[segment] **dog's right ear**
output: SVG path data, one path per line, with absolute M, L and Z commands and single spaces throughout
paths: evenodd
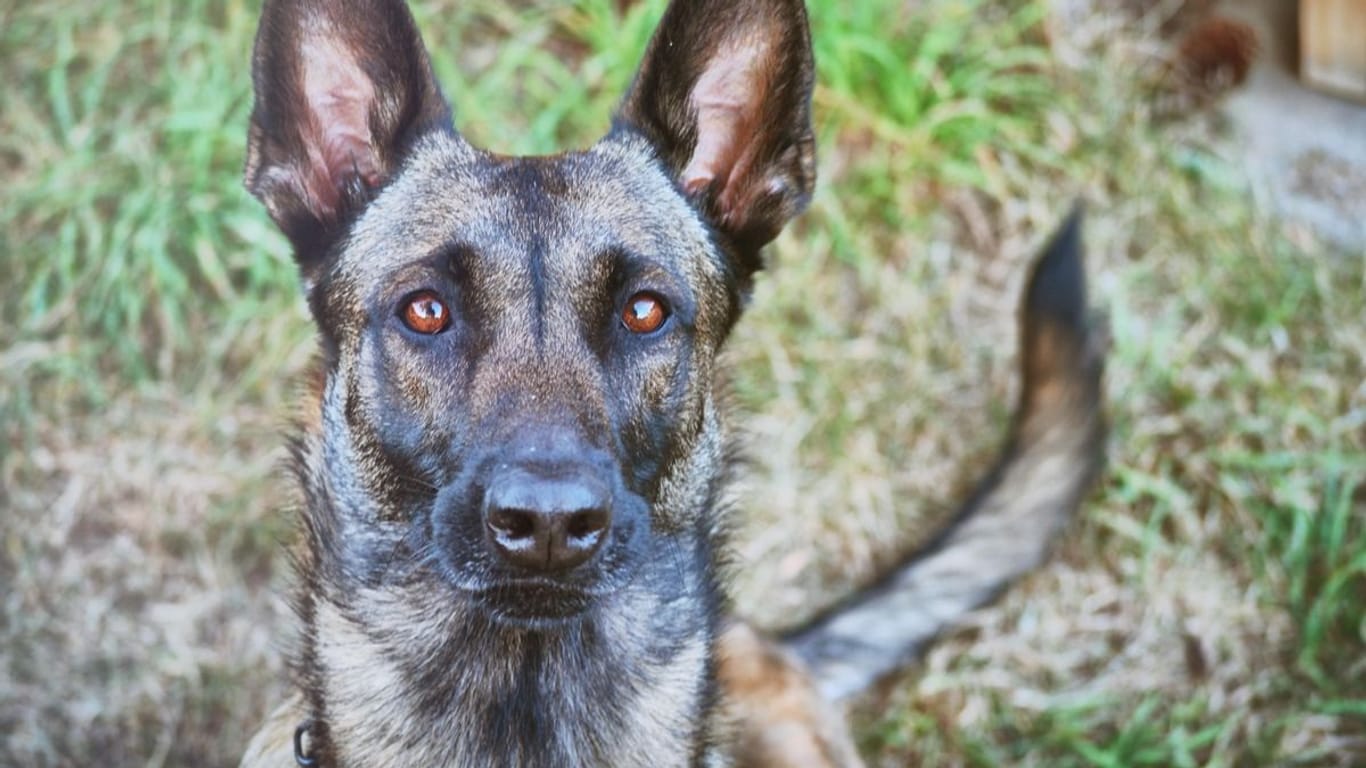
M 266 0 L 253 53 L 254 107 L 250 123 L 245 186 L 264 203 L 271 217 L 292 242 L 305 280 L 310 279 L 319 261 L 345 225 L 393 175 L 416 138 L 432 130 L 452 131 L 450 110 L 440 92 L 414 21 L 403 0 Z

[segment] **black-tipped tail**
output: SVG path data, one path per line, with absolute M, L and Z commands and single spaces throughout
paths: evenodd
M 1074 210 L 1038 259 L 1023 298 L 1021 367 L 1024 383 L 1011 434 L 1001 458 L 940 537 L 883 580 L 785 639 L 785 644 L 806 663 L 823 694 L 836 700 L 861 692 L 888 673 L 914 660 L 926 643 L 966 613 L 995 598 L 1007 585 L 1042 562 L 1060 530 L 1079 506 L 1102 463 L 1104 426 L 1101 410 L 1101 376 L 1107 339 L 1104 327 L 1092 327 L 1087 301 L 1081 237 L 1081 210 Z
M 1083 214 L 1080 204 L 1071 212 L 1058 229 L 1038 259 L 1026 291 L 1024 309 L 1028 316 L 1057 323 L 1075 330 L 1078 335 L 1085 334 L 1088 308 L 1081 233 Z

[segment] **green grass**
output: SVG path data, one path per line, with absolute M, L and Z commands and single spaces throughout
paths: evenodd
M 1090 201 L 1089 268 L 1115 337 L 1108 382 L 1113 430 L 1109 471 L 1055 563 L 940 645 L 890 696 L 858 707 L 861 743 L 874 763 L 977 766 L 1350 765 L 1366 737 L 1366 302 L 1366 252 L 1326 250 L 1255 207 L 1229 142 L 1206 118 L 1157 123 L 1146 116 L 1153 74 L 1134 46 L 1097 42 L 1074 68 L 1054 61 L 1044 0 L 813 1 L 821 180 L 812 210 L 781 238 L 731 350 L 733 391 L 752 439 L 755 476 L 740 524 L 738 602 L 769 624 L 808 613 L 925 536 L 992 451 L 1012 390 L 1014 300 L 1032 251 L 1078 195 Z M 0 9 L 0 164 L 5 198 L 0 210 L 0 529 L 0 762 L 30 765 L 230 763 L 283 684 L 280 654 L 291 618 L 275 597 L 288 582 L 280 542 L 289 537 L 288 495 L 274 469 L 292 386 L 311 354 L 311 335 L 285 243 L 240 185 L 256 3 L 148 0 L 93 4 L 37 0 Z M 463 133 L 496 151 L 541 153 L 588 144 L 602 131 L 663 6 L 656 0 L 621 11 L 613 0 L 516 3 L 422 2 L 417 13 Z

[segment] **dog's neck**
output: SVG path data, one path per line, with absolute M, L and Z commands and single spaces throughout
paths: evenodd
M 709 563 L 683 562 L 688 551 L 705 552 L 709 548 L 671 540 L 627 587 L 607 597 L 581 618 L 540 630 L 512 627 L 492 621 L 465 596 L 415 571 L 408 584 L 342 588 L 317 577 L 329 569 L 310 569 L 306 554 L 299 608 L 305 624 L 296 670 L 311 712 L 316 750 L 324 766 L 427 765 L 525 765 L 702 766 L 720 759 L 711 754 L 715 714 L 711 653 L 719 598 Z

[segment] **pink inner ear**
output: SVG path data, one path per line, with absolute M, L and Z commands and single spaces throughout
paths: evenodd
M 377 186 L 380 181 L 380 162 L 371 132 L 370 117 L 376 105 L 374 85 L 361 69 L 353 54 L 343 48 L 338 41 L 324 34 L 307 36 L 301 47 L 301 60 L 304 103 L 308 105 L 308 119 L 301 136 L 307 153 L 306 168 L 297 170 L 308 207 L 322 217 L 334 215 L 339 207 L 347 174 L 357 174 L 368 186 Z
M 716 199 L 723 217 L 732 219 L 755 190 L 746 189 L 753 184 L 747 177 L 759 143 L 757 134 L 762 128 L 758 123 L 762 110 L 762 94 L 767 93 L 768 60 L 772 42 L 754 33 L 724 42 L 713 55 L 694 86 L 690 100 L 697 117 L 697 141 L 693 155 L 681 175 L 682 187 L 689 193 L 699 192 L 714 184 L 718 185 Z

